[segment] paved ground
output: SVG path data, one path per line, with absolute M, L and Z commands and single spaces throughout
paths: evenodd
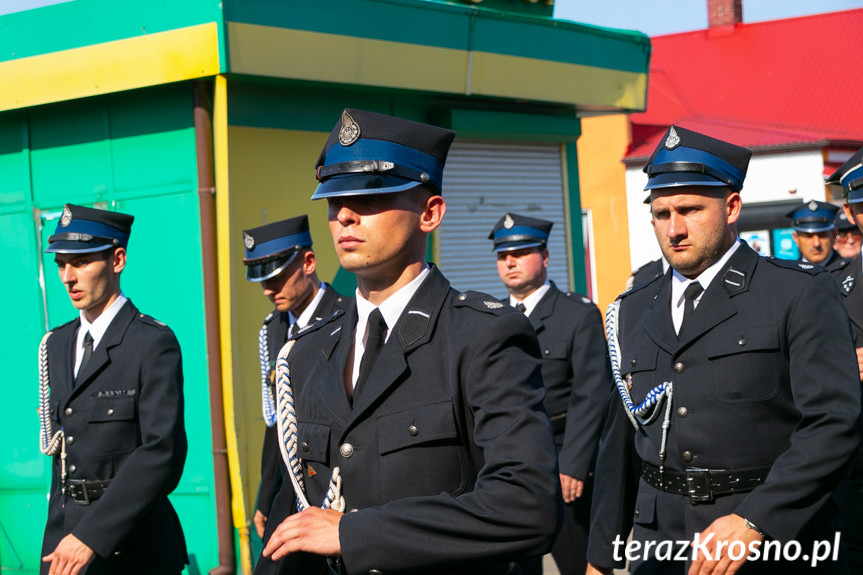
M 551 555 L 549 554 L 543 557 L 543 575 L 560 575 L 556 565 Z M 614 575 L 629 575 L 629 570 L 620 569 L 614 571 Z

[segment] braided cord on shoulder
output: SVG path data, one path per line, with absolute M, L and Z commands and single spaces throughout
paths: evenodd
M 274 399 L 269 385 L 268 378 L 270 371 L 269 349 L 268 342 L 268 329 L 266 321 L 262 326 L 259 333 L 259 354 L 261 375 L 262 409 L 263 419 L 268 428 L 276 424 L 276 408 Z
M 289 340 L 279 352 L 276 365 L 277 377 L 277 397 L 278 415 L 276 419 L 279 439 L 279 447 L 297 497 L 297 510 L 302 511 L 310 506 L 305 490 L 302 468 L 302 462 L 298 455 L 297 447 L 298 443 L 297 418 L 291 381 L 291 373 L 287 358 L 296 340 Z M 329 508 L 343 512 L 345 508 L 344 498 L 341 494 L 342 481 L 339 472 L 339 467 L 333 469 L 327 493 L 322 504 L 322 508 Z
M 50 416 L 50 392 L 47 350 L 47 341 L 52 333 L 50 331 L 43 336 L 39 348 L 39 407 L 38 405 L 40 428 L 40 450 L 44 455 L 52 456 L 61 452 L 63 429 L 54 432 Z

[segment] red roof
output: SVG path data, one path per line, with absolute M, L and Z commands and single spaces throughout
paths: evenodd
M 863 142 L 863 75 L 857 69 L 863 58 L 863 43 L 856 41 L 863 26 L 863 8 L 817 15 L 702 30 L 654 37 L 646 112 L 631 115 L 634 142 L 626 160 L 648 157 L 669 125 L 673 123 L 753 149 L 782 149 L 842 144 L 859 145 Z

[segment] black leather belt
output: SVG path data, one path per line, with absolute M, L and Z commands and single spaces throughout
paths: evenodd
M 101 497 L 107 489 L 112 480 L 67 480 L 66 485 L 66 493 L 75 503 L 89 506 L 90 502 Z
M 665 469 L 662 473 L 659 468 L 648 463 L 642 461 L 641 472 L 642 479 L 651 486 L 664 491 L 688 496 L 690 503 L 695 504 L 712 502 L 715 497 L 735 493 L 742 493 L 750 491 L 763 482 L 770 470 L 770 466 L 765 466 L 733 470 L 689 468 L 683 472 Z
M 553 429 L 553 433 L 556 435 L 563 433 L 565 431 L 567 414 L 566 412 L 549 417 Z

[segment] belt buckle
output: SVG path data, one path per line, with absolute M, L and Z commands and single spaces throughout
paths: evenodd
M 91 503 L 85 480 L 68 480 L 69 488 L 70 486 L 69 493 L 73 502 L 80 505 L 88 505 Z M 74 493 L 71 488 L 74 485 L 80 485 L 82 496 L 80 499 Z
M 710 478 L 709 470 L 704 468 L 688 468 L 685 470 L 686 478 L 686 487 L 690 503 L 694 505 L 701 503 L 709 503 L 714 501 L 714 496 Z

